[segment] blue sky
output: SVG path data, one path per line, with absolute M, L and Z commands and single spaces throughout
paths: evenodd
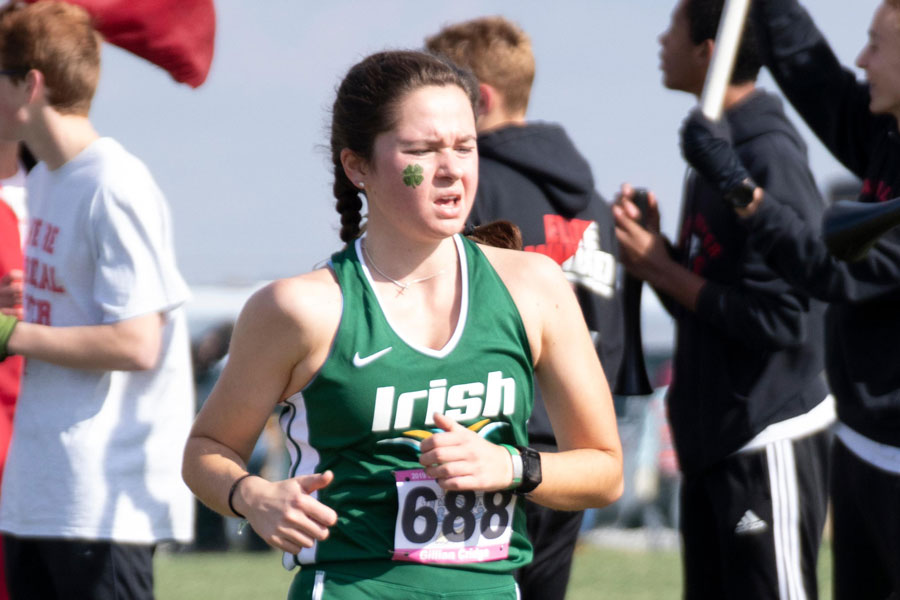
M 340 247 L 337 216 L 332 207 L 330 168 L 327 149 L 329 109 L 337 83 L 350 66 L 364 56 L 380 49 L 417 47 L 444 24 L 488 14 L 501 14 L 519 23 L 531 35 L 537 60 L 537 73 L 529 114 L 530 119 L 561 122 L 592 165 L 599 192 L 610 199 L 623 180 L 654 188 L 661 198 L 664 229 L 671 234 L 677 221 L 684 165 L 677 146 L 677 128 L 695 100 L 689 95 L 664 90 L 660 84 L 657 35 L 666 28 L 674 0 L 534 1 L 462 0 L 446 3 L 405 0 L 313 2 L 217 0 L 218 26 L 216 54 L 208 81 L 197 91 L 176 83 L 159 69 L 114 47 L 104 51 L 104 70 L 91 117 L 101 134 L 115 137 L 150 166 L 172 206 L 180 267 L 191 284 L 245 283 L 286 276 L 310 270 Z M 853 2 L 809 2 L 809 8 L 844 63 L 851 65 L 863 44 L 877 0 Z M 814 172 L 822 187 L 845 172 L 804 128 Z M 776 89 L 766 74 L 760 83 L 769 90 Z

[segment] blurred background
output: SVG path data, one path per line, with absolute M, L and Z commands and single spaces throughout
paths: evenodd
M 609 200 L 624 180 L 649 187 L 660 195 L 665 230 L 671 234 L 677 221 L 684 166 L 677 144 L 677 128 L 695 100 L 690 96 L 661 88 L 657 37 L 667 26 L 675 0 L 567 0 L 553 4 L 541 1 L 459 0 L 449 3 L 402 0 L 312 2 L 217 0 L 217 46 L 209 78 L 197 91 L 174 83 L 164 71 L 115 47 L 106 46 L 102 79 L 91 117 L 102 134 L 113 135 L 148 164 L 172 205 L 180 265 L 190 284 L 245 284 L 307 271 L 339 248 L 327 150 L 329 113 L 335 87 L 350 66 L 369 53 L 388 48 L 421 47 L 423 38 L 448 23 L 489 14 L 501 14 L 519 23 L 531 35 L 538 68 L 528 117 L 562 123 L 592 166 L 599 191 Z M 840 2 L 812 2 L 810 9 L 845 63 L 851 64 L 864 43 L 876 0 L 860 0 L 851 6 Z M 845 172 L 804 129 L 810 146 L 813 170 L 823 187 Z M 761 85 L 775 88 L 766 74 Z

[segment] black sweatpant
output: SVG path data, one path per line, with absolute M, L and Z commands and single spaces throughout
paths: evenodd
M 855 455 L 839 439 L 835 441 L 832 459 L 832 491 L 833 513 L 834 600 L 900 600 L 900 475 L 882 470 Z
M 80 598 L 95 600 L 153 600 L 153 557 L 155 545 L 120 544 L 108 541 L 86 541 L 50 538 L 27 538 L 8 535 L 4 537 L 4 544 L 8 589 L 12 600 L 66 600 Z
M 778 441 L 757 450 L 733 455 L 702 473 L 685 476 L 682 487 L 681 518 L 685 599 L 812 600 L 817 598 L 816 564 L 827 508 L 829 432 L 822 432 L 797 440 Z

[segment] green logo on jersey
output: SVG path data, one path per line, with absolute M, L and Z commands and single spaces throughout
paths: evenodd
M 485 417 L 469 427 L 484 437 L 501 428 L 510 426 L 505 422 L 492 422 L 492 418 L 502 415 L 513 415 L 516 407 L 516 387 L 514 378 L 504 378 L 501 371 L 489 372 L 486 384 L 481 382 L 464 383 L 448 387 L 446 379 L 431 380 L 428 390 L 416 390 L 397 394 L 394 386 L 379 387 L 376 391 L 375 406 L 371 430 L 376 433 L 397 430 L 403 436 L 378 443 L 400 443 L 418 450 L 420 441 L 430 436 L 435 430 L 411 429 L 415 406 L 425 404 L 425 426 L 434 425 L 433 414 L 439 413 L 458 421 L 467 421 L 481 417 Z
M 501 370 L 488 373 L 487 384 L 479 382 L 459 384 L 447 387 L 447 379 L 431 380 L 429 389 L 405 392 L 396 397 L 396 390 L 394 386 L 379 387 L 376 391 L 375 407 L 371 431 L 376 432 L 386 432 L 392 430 L 405 430 L 411 427 L 413 413 L 417 403 L 427 402 L 425 425 L 434 425 L 432 414 L 439 413 L 458 421 L 464 421 L 482 417 L 492 418 L 501 414 L 510 415 L 515 412 L 515 401 L 516 386 L 514 378 L 504 378 Z
M 430 430 L 411 430 L 403 432 L 401 437 L 383 440 L 376 443 L 380 444 L 395 444 L 407 446 L 418 452 L 422 441 L 435 434 L 444 431 L 440 429 L 434 429 Z M 467 427 L 484 438 L 489 438 L 492 433 L 509 427 L 509 423 L 503 422 L 492 422 L 491 419 L 483 419 Z M 495 443 L 501 443 L 503 440 L 497 439 Z

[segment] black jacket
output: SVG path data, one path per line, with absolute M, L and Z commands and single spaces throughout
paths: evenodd
M 767 197 L 757 214 L 747 222 L 755 247 L 769 256 L 783 275 L 816 297 L 831 302 L 826 315 L 826 363 L 829 382 L 836 398 L 839 419 L 870 439 L 900 448 L 900 228 L 883 236 L 863 262 L 845 264 L 830 257 L 816 230 L 779 206 L 782 195 L 767 188 Z M 759 0 L 756 4 L 754 17 L 762 37 L 766 62 L 784 93 L 821 140 L 838 159 L 864 181 L 860 202 L 879 202 L 900 195 L 900 141 L 895 117 L 870 113 L 868 85 L 859 83 L 852 72 L 843 68 L 805 10 L 793 0 Z
M 617 284 L 617 268 L 614 224 L 610 208 L 594 189 L 594 181 L 590 168 L 561 127 L 552 124 L 535 123 L 521 126 L 510 126 L 478 136 L 480 168 L 478 192 L 470 218 L 472 224 L 477 225 L 500 219 L 512 221 L 521 229 L 526 250 L 544 253 L 561 264 L 569 280 L 575 284 L 575 292 L 592 335 L 607 378 L 612 387 L 621 358 L 623 323 Z M 555 445 L 554 438 L 540 396 L 536 391 L 535 406 L 529 425 L 529 439 L 538 445 Z
M 784 281 L 763 256 L 748 245 L 748 234 L 713 185 L 690 171 L 686 186 L 680 235 L 676 256 L 682 265 L 706 279 L 694 313 L 664 298 L 677 322 L 677 335 L 673 381 L 669 396 L 669 415 L 681 468 L 688 473 L 705 469 L 737 450 L 768 425 L 803 414 L 825 398 L 822 318 L 824 307 Z M 819 224 L 823 205 L 807 163 L 806 148 L 795 128 L 785 118 L 779 99 L 759 90 L 725 113 L 737 154 L 756 182 L 768 189 L 777 190 L 792 211 L 808 223 Z

